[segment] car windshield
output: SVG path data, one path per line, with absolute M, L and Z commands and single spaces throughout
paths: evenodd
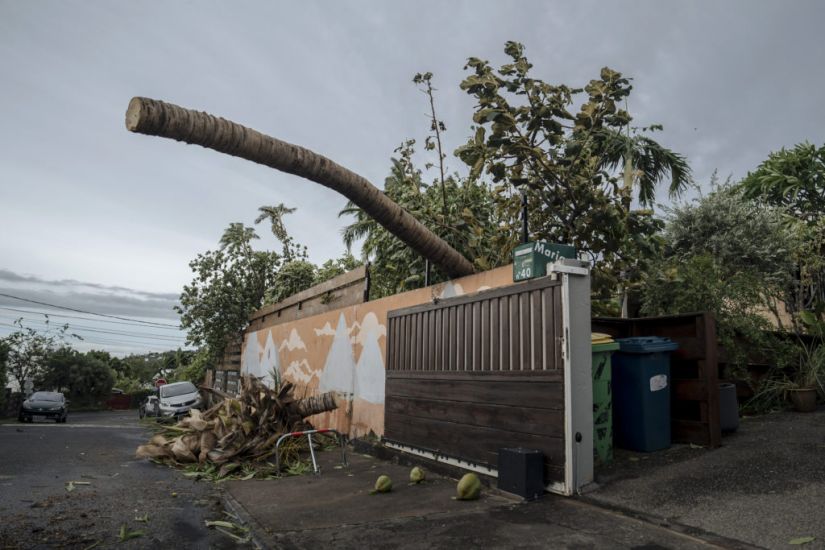
M 59 402 L 62 400 L 62 396 L 60 393 L 48 392 L 35 392 L 30 398 L 30 400 L 39 401 L 50 401 Z
M 165 398 L 173 397 L 196 392 L 197 390 L 193 384 L 189 382 L 183 382 L 174 384 L 161 386 L 160 389 L 160 397 Z

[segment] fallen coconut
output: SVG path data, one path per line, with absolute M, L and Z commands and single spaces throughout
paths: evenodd
M 381 475 L 376 481 L 373 491 L 370 492 L 370 494 L 383 493 L 389 493 L 392 489 L 392 482 L 388 475 Z
M 481 481 L 475 473 L 467 473 L 459 480 L 457 487 L 457 500 L 474 500 L 479 498 L 481 490 Z
M 420 468 L 416 466 L 410 472 L 410 482 L 414 484 L 418 484 L 425 480 L 425 475 L 424 471 Z

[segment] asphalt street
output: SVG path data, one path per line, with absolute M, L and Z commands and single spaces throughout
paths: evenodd
M 70 413 L 66 425 L 44 420 L 21 424 L 14 419 L 0 419 L 0 549 L 57 548 L 234 548 L 234 541 L 204 525 L 206 520 L 225 519 L 220 494 L 214 485 L 190 480 L 177 471 L 133 457 L 136 447 L 151 437 L 151 430 L 139 422 L 136 410 L 114 412 Z M 135 537 L 121 543 L 122 526 Z

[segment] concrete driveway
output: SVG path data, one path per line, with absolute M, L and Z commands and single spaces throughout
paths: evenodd
M 454 501 L 455 481 L 429 473 L 427 482 L 412 486 L 407 483 L 410 468 L 364 455 L 351 454 L 349 468 L 334 468 L 341 456 L 336 452 L 321 453 L 322 474 L 261 481 L 231 481 L 224 484 L 231 507 L 239 509 L 253 527 L 262 546 L 288 549 L 355 548 L 455 549 L 462 548 L 542 548 L 693 549 L 716 547 L 702 539 L 637 520 L 578 500 L 549 496 L 535 502 L 526 503 L 486 490 L 479 501 Z M 377 476 L 387 474 L 394 482 L 394 490 L 388 494 L 369 495 Z
M 724 437 L 722 448 L 712 450 L 677 445 L 667 451 L 647 454 L 618 451 L 613 466 L 599 472 L 600 489 L 587 496 L 591 501 L 634 513 L 660 523 L 688 526 L 767 548 L 793 548 L 789 540 L 805 537 L 816 538 L 801 548 L 825 549 L 825 408 L 813 413 L 787 412 L 743 419 L 737 433 Z

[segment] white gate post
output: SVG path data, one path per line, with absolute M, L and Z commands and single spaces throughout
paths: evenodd
M 556 263 L 548 265 L 548 271 L 562 281 L 562 299 L 565 414 L 565 487 L 552 487 L 555 492 L 571 495 L 593 481 L 593 413 L 590 279 L 588 263 L 577 260 L 563 259 Z

